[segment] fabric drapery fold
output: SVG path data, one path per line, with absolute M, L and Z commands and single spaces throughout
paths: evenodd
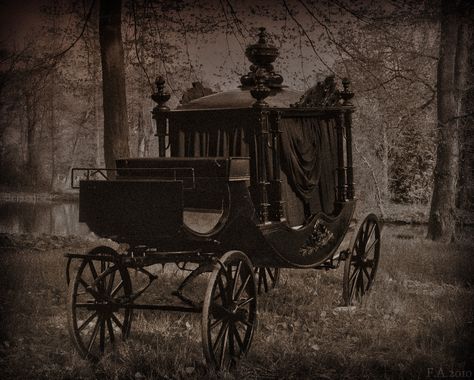
M 282 167 L 287 177 L 291 188 L 302 201 L 308 204 L 319 204 L 322 211 L 328 213 L 332 212 L 335 198 L 335 172 L 337 160 L 336 143 L 336 136 L 333 119 L 309 118 L 296 118 L 294 119 L 282 119 L 281 126 Z M 319 197 L 319 202 L 315 202 L 315 197 Z
M 337 155 L 335 120 L 325 118 L 316 117 L 312 118 L 283 118 L 280 125 L 281 135 L 281 160 L 285 191 L 288 197 L 285 201 L 294 205 L 300 202 L 312 213 L 322 211 L 330 215 L 334 210 L 336 177 Z M 172 156 L 185 157 L 242 157 L 253 156 L 257 150 L 257 142 L 252 132 L 245 129 L 241 120 L 232 119 L 221 125 L 205 126 L 188 121 L 185 125 L 175 124 L 171 133 L 172 147 Z M 272 163 L 272 149 L 267 149 L 265 156 L 266 179 L 274 178 Z M 251 172 L 256 166 L 256 162 L 251 160 Z M 300 210 L 304 206 L 293 208 Z M 257 173 L 253 172 L 254 178 Z
M 227 128 L 216 128 L 212 130 L 201 130 L 183 129 L 178 131 L 178 141 L 179 147 L 175 148 L 175 152 L 182 157 L 243 157 L 248 156 L 248 143 L 245 139 L 244 128 L 237 128 L 230 130 Z

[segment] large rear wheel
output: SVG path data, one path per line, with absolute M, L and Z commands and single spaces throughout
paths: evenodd
M 343 297 L 344 303 L 348 306 L 352 305 L 354 301 L 361 302 L 363 297 L 369 292 L 374 282 L 379 261 L 380 253 L 381 233 L 380 224 L 377 218 L 374 214 L 369 214 L 361 224 L 353 241 L 348 255 L 345 262 L 343 284 Z
M 229 251 L 217 262 L 210 278 L 204 300 L 202 316 L 202 339 L 204 354 L 209 366 L 215 370 L 228 369 L 234 366 L 240 358 L 246 354 L 250 347 L 257 320 L 257 296 L 255 280 L 252 264 L 246 255 L 238 251 Z

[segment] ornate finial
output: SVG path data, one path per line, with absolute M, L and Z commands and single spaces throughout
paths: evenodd
M 258 68 L 255 73 L 254 78 L 256 83 L 254 87 L 250 91 L 253 98 L 257 100 L 253 105 L 255 107 L 268 107 L 268 104 L 263 100 L 270 94 L 271 90 L 268 86 L 264 85 L 268 75 L 264 68 Z
M 156 79 L 155 83 L 157 90 L 151 97 L 157 104 L 157 105 L 154 109 L 154 111 L 164 111 L 169 110 L 169 107 L 165 105 L 166 103 L 170 98 L 170 94 L 166 92 L 165 91 L 165 79 L 162 77 L 164 76 L 160 76 Z
M 343 91 L 340 94 L 341 98 L 344 100 L 343 105 L 347 106 L 351 106 L 352 104 L 351 99 L 353 98 L 354 94 L 349 88 L 350 86 L 350 80 L 347 78 L 343 78 L 342 83 L 343 87 Z
M 260 27 L 259 30 L 260 31 L 258 35 L 259 38 L 258 43 L 263 45 L 267 44 L 267 40 L 268 34 L 266 32 L 266 28 L 264 27 Z
M 283 81 L 282 76 L 274 72 L 273 63 L 279 54 L 278 48 L 268 43 L 268 34 L 265 28 L 261 27 L 258 34 L 258 42 L 247 47 L 245 54 L 252 64 L 249 73 L 241 77 L 242 88 L 251 88 L 251 94 L 258 101 L 253 105 L 259 107 L 267 105 L 264 100 L 270 93 L 272 89 L 280 88 Z

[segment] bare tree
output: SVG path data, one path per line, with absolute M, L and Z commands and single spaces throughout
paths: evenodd
M 454 2 L 447 0 L 443 0 L 441 7 L 441 34 L 438 66 L 437 91 L 438 106 L 437 110 L 438 120 L 438 133 L 437 156 L 434 177 L 434 184 L 429 221 L 428 237 L 434 240 L 449 242 L 455 240 L 456 226 L 456 199 L 459 170 L 459 128 L 462 94 L 465 88 L 468 65 L 469 28 L 470 24 L 469 18 L 473 13 L 473 6 L 468 1 L 462 0 Z
M 127 107 L 126 98 L 125 77 L 124 56 L 121 29 L 121 16 L 122 4 L 121 0 L 101 0 L 100 5 L 99 35 L 101 55 L 103 86 L 104 133 L 104 149 L 105 163 L 107 168 L 115 168 L 115 159 L 129 156 Z

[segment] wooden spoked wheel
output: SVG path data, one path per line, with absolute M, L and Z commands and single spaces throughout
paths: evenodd
M 119 266 L 114 258 L 117 254 L 112 248 L 103 246 L 95 248 L 88 253 L 95 258 L 86 258 L 82 260 L 77 271 L 71 278 L 68 291 L 68 323 L 69 333 L 75 346 L 83 357 L 92 360 L 98 360 L 101 355 L 114 344 L 117 339 L 124 339 L 128 336 L 131 325 L 132 309 L 125 307 L 132 292 L 130 277 L 126 268 Z
M 276 287 L 279 281 L 280 273 L 280 268 L 264 267 L 255 267 L 255 273 L 257 277 L 258 290 L 258 294 L 267 293 L 272 289 Z
M 248 352 L 251 344 L 256 322 L 257 297 L 255 279 L 252 264 L 246 255 L 238 251 L 229 251 L 217 262 L 209 281 L 204 300 L 202 316 L 202 338 L 204 354 L 209 366 L 215 370 L 228 369 L 234 366 L 240 358 Z
M 353 304 L 355 299 L 359 303 L 372 287 L 375 277 L 379 261 L 380 253 L 380 224 L 377 218 L 374 214 L 369 214 L 364 220 L 359 228 L 351 246 L 349 254 L 345 261 L 343 285 L 343 297 L 344 303 L 348 306 Z

